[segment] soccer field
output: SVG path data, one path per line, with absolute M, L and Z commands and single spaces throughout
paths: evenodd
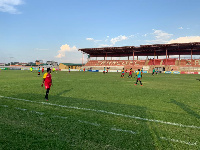
M 45 88 L 41 87 L 42 79 L 42 74 L 39 78 L 36 72 L 32 73 L 29 71 L 8 71 L 0 71 L 0 149 L 4 150 L 7 149 L 63 149 L 144 149 L 148 150 L 159 149 L 200 149 L 200 82 L 196 79 L 200 78 L 199 75 L 183 75 L 161 74 L 153 76 L 150 74 L 144 74 L 142 81 L 144 86 L 135 85 L 136 78 L 131 79 L 127 78 L 128 74 L 125 74 L 125 78 L 120 78 L 121 73 L 110 73 L 106 74 L 90 72 L 64 72 L 52 73 L 53 86 L 51 88 L 49 95 L 49 101 L 45 101 Z

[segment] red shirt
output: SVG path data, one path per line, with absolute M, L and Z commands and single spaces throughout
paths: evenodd
M 44 77 L 43 77 L 45 80 L 45 84 L 50 84 L 51 82 L 51 74 L 45 73 Z

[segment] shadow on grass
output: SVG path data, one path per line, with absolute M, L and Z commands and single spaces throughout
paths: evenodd
M 57 94 L 56 96 L 63 96 L 61 95 L 71 91 L 73 88 L 71 89 L 65 90 Z
M 155 142 L 157 149 L 174 149 L 174 148 L 173 144 L 169 141 L 164 141 L 163 142 L 162 137 L 168 137 L 167 132 L 159 130 L 158 126 L 156 125 L 158 124 L 152 124 L 148 126 L 150 132 L 151 130 L 154 135 L 155 140 L 156 138 L 156 144 Z M 153 119 L 153 115 L 149 113 L 149 117 L 152 117 Z
M 196 111 L 191 110 L 188 106 L 183 103 L 177 101 L 173 99 L 171 99 L 171 103 L 172 103 L 178 106 L 183 110 L 192 116 L 197 117 L 195 118 L 200 119 L 200 115 L 195 112 Z
M 145 118 L 148 118 L 147 115 L 146 115 L 142 113 L 144 108 L 145 108 L 145 112 L 148 112 L 149 114 L 149 111 L 161 113 L 178 114 L 178 113 L 171 112 L 158 110 L 149 109 L 149 108 L 133 105 L 121 104 L 113 102 L 108 102 L 100 101 L 92 99 L 93 100 L 87 99 L 77 98 L 62 96 L 66 94 L 65 93 L 69 92 L 74 89 L 72 88 L 73 89 L 64 90 L 61 92 L 55 95 L 52 95 L 50 89 L 49 100 L 48 102 L 56 104 L 63 105 L 85 108 L 102 110 L 129 115 L 132 115 Z M 30 100 L 39 101 L 41 102 L 42 101 L 46 102 L 44 96 L 45 98 L 45 92 L 43 95 L 39 94 L 35 94 L 31 93 L 29 94 L 25 93 L 27 94 L 21 94 L 10 96 L 13 97 L 22 98 Z
M 88 126 L 88 125 L 83 127 L 74 129 L 74 132 L 83 132 L 80 137 L 76 137 L 72 136 L 71 138 L 81 138 L 82 141 L 90 141 L 90 142 L 102 145 L 109 145 L 113 146 L 118 149 L 118 148 L 123 149 L 156 149 L 155 143 L 151 134 L 152 133 L 149 128 L 149 122 L 129 118 L 121 116 L 116 116 L 111 114 L 99 112 L 95 115 L 92 111 L 86 111 L 79 114 L 75 113 L 76 117 L 74 118 L 85 119 L 90 118 L 91 120 L 90 113 L 94 121 L 102 122 L 104 125 L 95 129 Z M 71 90 L 65 90 L 56 95 L 49 95 L 50 101 L 47 101 L 50 103 L 69 106 L 99 110 L 104 110 L 110 112 L 127 115 L 132 115 L 145 118 L 149 118 L 146 107 L 136 106 L 116 103 L 99 101 L 68 97 L 59 96 Z M 15 98 L 26 99 L 39 102 L 43 101 L 46 102 L 43 98 L 45 96 L 41 94 L 25 93 L 27 94 L 21 94 L 15 95 Z M 114 131 L 110 130 L 114 125 L 116 129 L 119 128 L 123 130 L 131 130 L 137 133 L 136 134 L 126 133 L 128 132 Z M 94 119 L 93 116 L 97 116 Z M 100 119 L 97 117 L 101 117 Z M 31 99 L 30 97 L 31 94 Z

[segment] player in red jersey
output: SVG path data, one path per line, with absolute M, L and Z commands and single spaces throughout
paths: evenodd
M 44 74 L 43 78 L 43 82 L 41 86 L 43 86 L 44 83 L 46 91 L 45 99 L 48 101 L 48 96 L 50 88 L 52 84 L 51 74 L 49 73 L 51 73 L 51 69 L 49 68 L 47 68 L 47 73 Z
M 129 72 L 129 74 L 128 79 L 130 76 L 132 80 L 132 71 L 133 73 L 132 67 Z
M 44 66 L 42 69 L 42 75 L 44 72 Z

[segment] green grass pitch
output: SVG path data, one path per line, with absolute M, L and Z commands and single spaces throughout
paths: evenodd
M 121 73 L 108 73 L 108 74 L 89 72 L 64 72 L 52 73 L 53 84 L 49 94 L 49 101 L 44 101 L 45 89 L 41 87 L 42 79 L 42 74 L 39 78 L 36 71 L 32 73 L 29 71 L 2 71 L 0 73 L 0 149 L 4 150 L 9 149 L 36 149 L 34 150 L 43 149 L 113 149 L 144 149 L 148 150 L 161 149 L 200 149 L 200 82 L 198 81 L 199 75 L 181 75 L 161 74 L 153 76 L 150 74 L 144 74 L 142 81 L 144 86 L 134 85 L 136 78 L 131 79 L 126 77 L 129 75 L 125 73 L 125 78 L 120 78 Z

